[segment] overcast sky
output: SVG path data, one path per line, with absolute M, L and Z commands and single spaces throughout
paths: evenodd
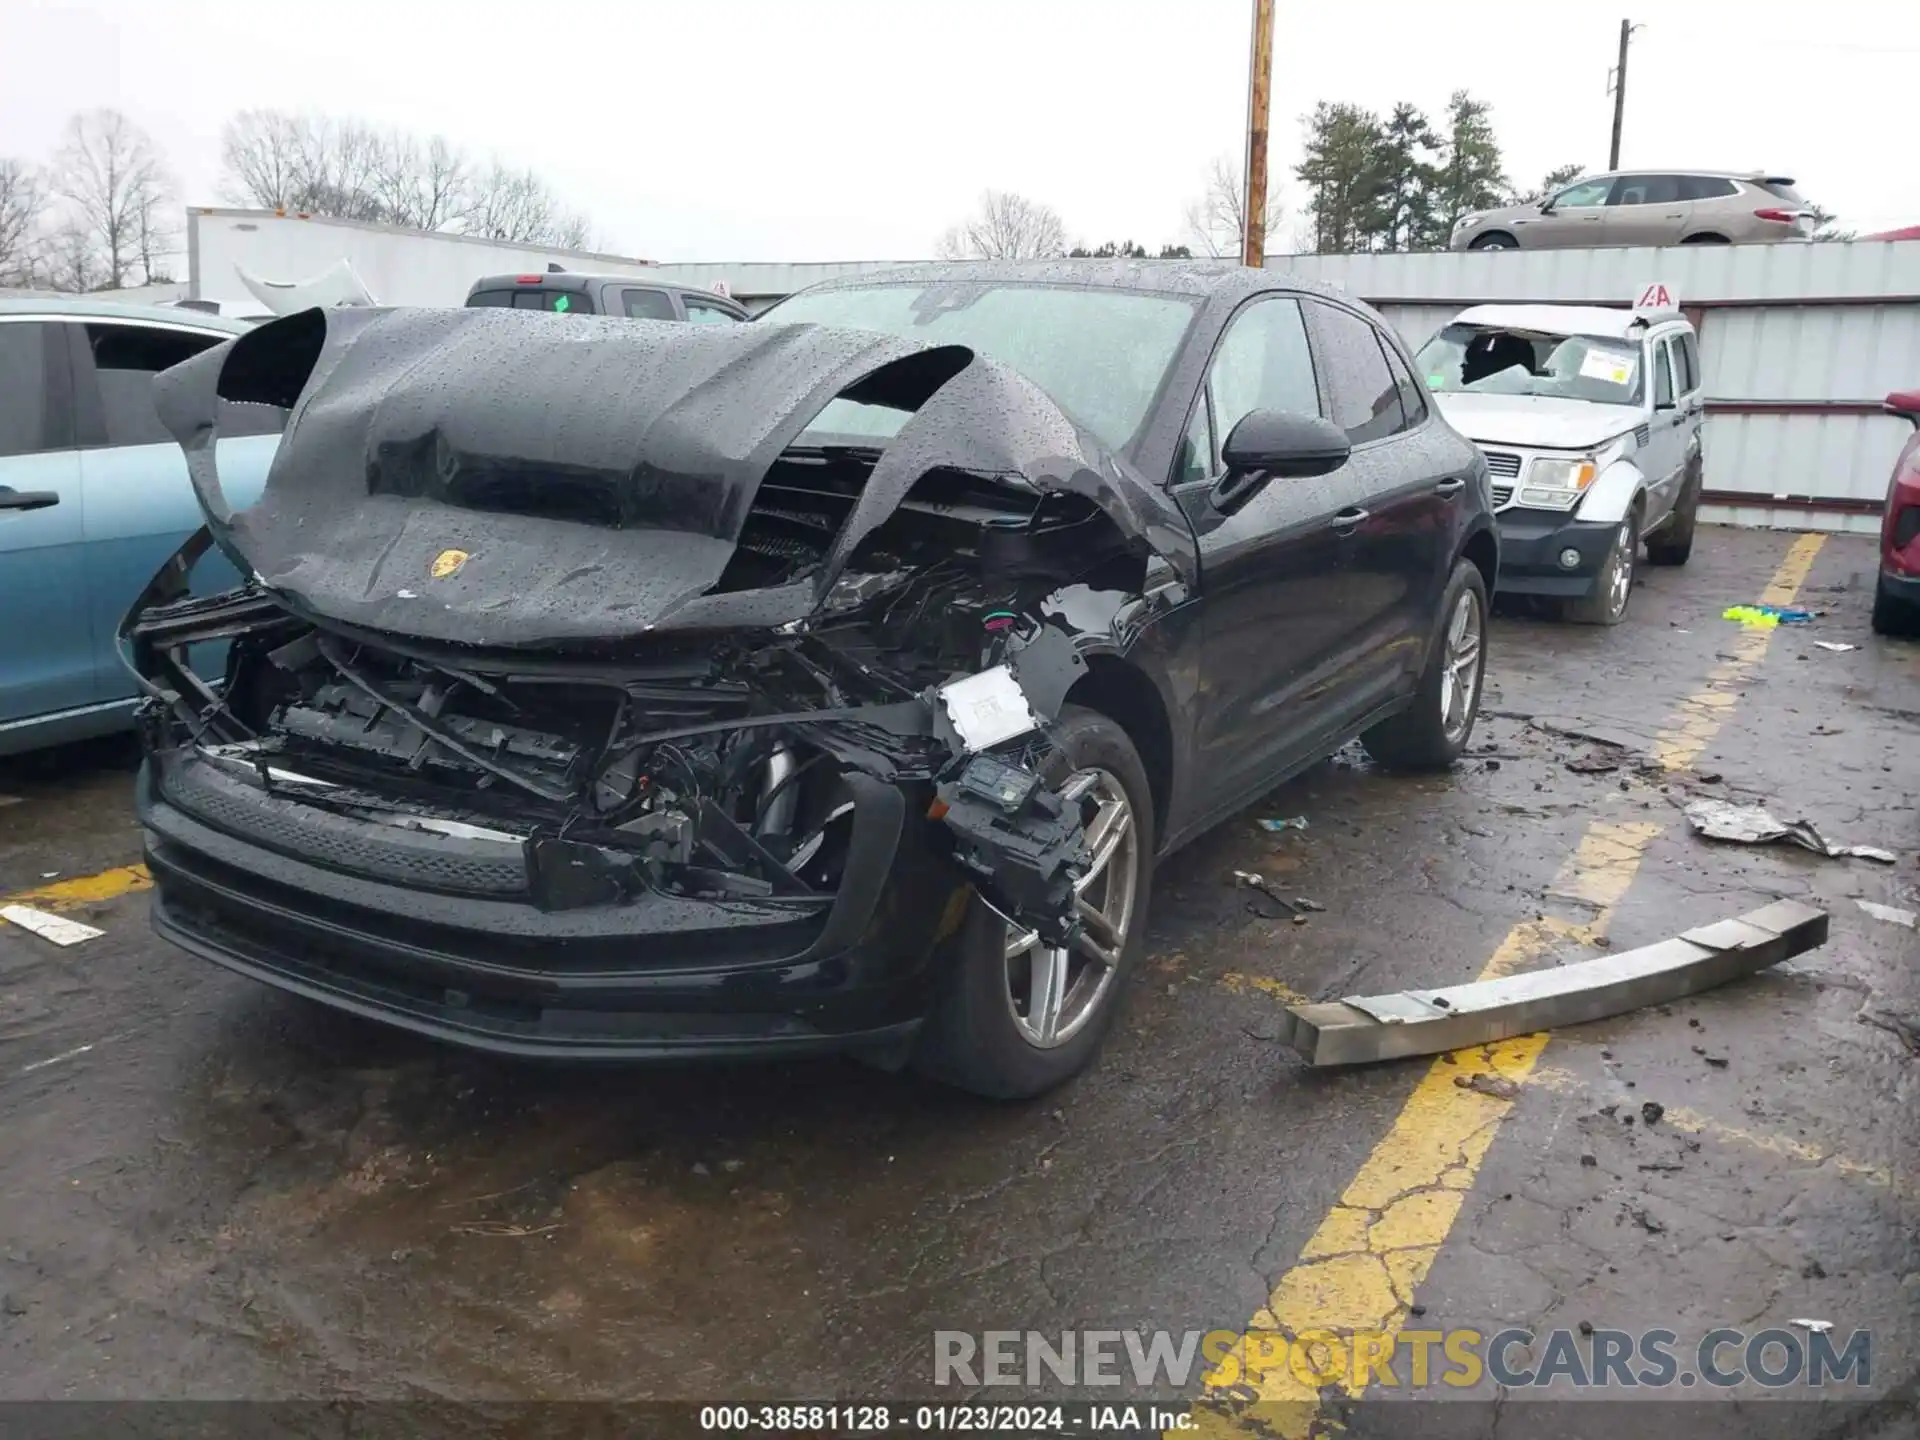
M 916 259 L 991 186 L 1054 205 L 1074 239 L 1175 243 L 1211 160 L 1242 149 L 1252 0 L 627 0 L 626 4 L 319 0 L 189 3 L 185 0 L 0 0 L 0 155 L 46 161 L 74 110 L 119 107 L 160 142 L 187 203 L 218 204 L 220 125 L 239 108 L 314 109 L 432 133 L 539 168 L 592 221 L 607 250 L 661 260 Z M 1894 159 L 1911 129 L 1920 40 L 1912 2 L 1641 0 L 1629 74 L 1624 164 L 1770 169 L 1798 177 L 1802 192 L 1863 231 L 1920 222 L 1920 169 Z M 1271 249 L 1287 248 L 1297 220 L 1300 118 L 1322 99 L 1386 109 L 1405 98 L 1436 114 L 1460 86 L 1491 102 L 1511 175 L 1526 184 L 1563 162 L 1605 168 L 1611 107 L 1604 90 L 1622 12 L 1558 1 L 1279 3 L 1273 88 L 1273 178 L 1290 210 Z

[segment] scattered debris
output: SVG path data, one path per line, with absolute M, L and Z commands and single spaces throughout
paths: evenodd
M 1494 1098 L 1511 1101 L 1518 1098 L 1519 1087 L 1511 1078 L 1483 1073 L 1477 1073 L 1471 1076 L 1459 1076 L 1454 1079 L 1454 1086 Z
M 1648 1101 L 1641 1106 L 1641 1113 L 1644 1123 L 1650 1126 L 1659 1123 L 1665 1113 L 1665 1107 L 1658 1102 Z
M 1827 1273 L 1819 1261 L 1815 1259 L 1810 1261 L 1802 1268 L 1801 1273 L 1802 1278 L 1813 1279 L 1827 1279 Z
M 0 1296 L 0 1308 L 5 1314 L 15 1317 L 24 1316 L 27 1312 L 27 1305 L 18 1299 L 13 1293 L 7 1292 L 4 1296 Z
M 1860 1022 L 1883 1030 L 1895 1036 L 1912 1055 L 1920 1056 L 1920 1023 L 1914 1017 L 1869 1009 L 1862 1009 L 1855 1017 Z
M 1637 1168 L 1643 1172 L 1679 1172 L 1683 1170 L 1683 1166 L 1675 1162 L 1650 1162 L 1640 1164 Z
M 1303 815 L 1285 818 L 1262 818 L 1257 822 L 1262 830 L 1272 833 L 1276 833 L 1294 830 L 1305 831 L 1308 827 L 1308 820 Z
M 693 1174 L 704 1177 L 711 1174 L 710 1168 L 703 1162 L 695 1162 L 691 1168 Z
M 1814 641 L 1815 647 L 1832 652 L 1841 653 L 1853 651 L 1859 649 L 1857 645 L 1849 643 L 1829 641 Z
M 1664 1233 L 1666 1229 L 1664 1224 L 1652 1218 L 1644 1208 L 1632 1207 L 1627 1212 L 1630 1218 L 1645 1231 L 1650 1234 L 1657 1234 Z
M 1829 841 L 1806 819 L 1784 823 L 1760 806 L 1743 806 L 1704 797 L 1687 803 L 1683 813 L 1694 830 L 1707 838 L 1751 845 L 1787 841 L 1830 858 L 1853 856 L 1888 864 L 1896 863 L 1897 856 L 1882 848 L 1864 845 L 1844 845 Z
M 1324 911 L 1324 906 L 1303 897 L 1289 899 L 1275 892 L 1263 876 L 1252 872 L 1234 871 L 1234 875 L 1239 885 L 1252 889 L 1278 909 L 1270 913 L 1256 900 L 1248 902 L 1248 911 L 1263 919 L 1291 918 L 1295 923 L 1305 923 L 1307 911 Z
M 1597 1167 L 1597 1157 L 1590 1153 L 1582 1153 L 1579 1158 L 1579 1162 L 1582 1167 L 1589 1168 Z
M 1617 771 L 1621 766 L 1621 761 L 1617 756 L 1590 755 L 1565 762 L 1565 768 L 1572 772 L 1582 774 L 1596 774 Z
M 1284 1041 L 1315 1066 L 1362 1063 L 1469 1048 L 1520 1035 L 1603 1018 L 1676 999 L 1718 986 L 1826 943 L 1828 913 L 1798 901 L 1782 900 L 1740 916 L 1690 930 L 1669 940 L 1576 963 L 1452 987 L 1443 993 L 1423 989 L 1287 1007 Z
M 744 1161 L 737 1159 L 728 1159 L 721 1162 L 721 1169 L 728 1173 L 736 1173 L 744 1168 Z
M 40 873 L 43 880 L 49 880 L 56 879 L 61 872 L 54 870 Z
M 530 1226 L 506 1222 L 488 1221 L 474 1221 L 456 1224 L 449 1227 L 449 1233 L 477 1236 L 503 1238 L 527 1238 L 557 1231 L 564 1227 L 558 1223 L 539 1226 Z
M 1871 917 L 1911 929 L 1920 928 L 1920 917 L 1912 911 L 1865 900 L 1856 900 L 1858 907 Z
M 1592 1336 L 1594 1328 L 1590 1321 L 1583 1320 L 1578 1323 L 1579 1332 L 1584 1336 Z
M 1707 1065 L 1713 1068 L 1724 1069 L 1730 1064 L 1728 1058 L 1710 1055 L 1702 1046 L 1692 1046 L 1693 1053 L 1702 1058 Z
M 1795 1327 L 1804 1329 L 1816 1334 L 1825 1334 L 1833 1329 L 1832 1322 L 1818 1319 L 1794 1318 L 1787 1323 Z
M 1746 628 L 1772 629 L 1781 624 L 1808 624 L 1815 618 L 1816 612 L 1797 608 L 1766 605 L 1735 605 L 1722 612 L 1722 618 L 1740 623 Z
M 0 917 L 57 945 L 70 946 L 98 937 L 105 933 L 100 929 L 23 905 L 0 906 Z

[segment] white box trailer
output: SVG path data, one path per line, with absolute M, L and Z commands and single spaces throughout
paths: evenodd
M 339 272 L 343 261 L 379 305 L 461 306 L 475 280 L 487 275 L 545 272 L 552 264 L 576 272 L 662 276 L 660 267 L 641 259 L 274 211 L 193 207 L 187 214 L 188 300 L 216 302 L 223 313 L 246 316 L 268 313 L 243 278 L 243 273 L 274 286 L 299 285 Z

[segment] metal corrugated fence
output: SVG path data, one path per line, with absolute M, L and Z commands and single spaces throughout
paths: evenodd
M 1415 348 L 1463 307 L 1492 301 L 1627 304 L 1652 280 L 1668 283 L 1699 330 L 1708 408 L 1705 445 L 1709 516 L 1742 524 L 1871 530 L 1907 426 L 1877 409 L 1888 391 L 1920 386 L 1920 241 L 1501 252 L 1269 256 L 1267 267 L 1331 284 L 1373 304 Z M 819 265 L 666 265 L 660 272 L 692 284 L 723 282 L 757 308 L 816 281 L 888 268 L 879 261 Z

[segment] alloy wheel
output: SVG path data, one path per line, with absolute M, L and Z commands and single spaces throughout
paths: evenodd
M 1449 744 L 1460 744 L 1473 721 L 1480 682 L 1484 624 L 1478 597 L 1472 589 L 1462 589 L 1446 630 L 1439 698 L 1442 729 Z
M 1009 924 L 1005 946 L 1006 999 L 1017 1028 L 1028 1043 L 1045 1050 L 1066 1043 L 1096 1015 L 1112 987 L 1136 908 L 1139 836 L 1133 810 L 1117 777 L 1098 768 L 1081 772 L 1092 784 L 1078 788 L 1097 802 L 1095 816 L 1087 828 L 1091 864 L 1075 886 L 1081 927 L 1072 946 L 1049 946 L 1035 932 Z
M 1608 597 L 1608 615 L 1616 618 L 1623 613 L 1627 605 L 1633 581 L 1637 543 L 1634 519 L 1630 514 L 1617 533 L 1609 560 L 1609 569 L 1605 579 Z

